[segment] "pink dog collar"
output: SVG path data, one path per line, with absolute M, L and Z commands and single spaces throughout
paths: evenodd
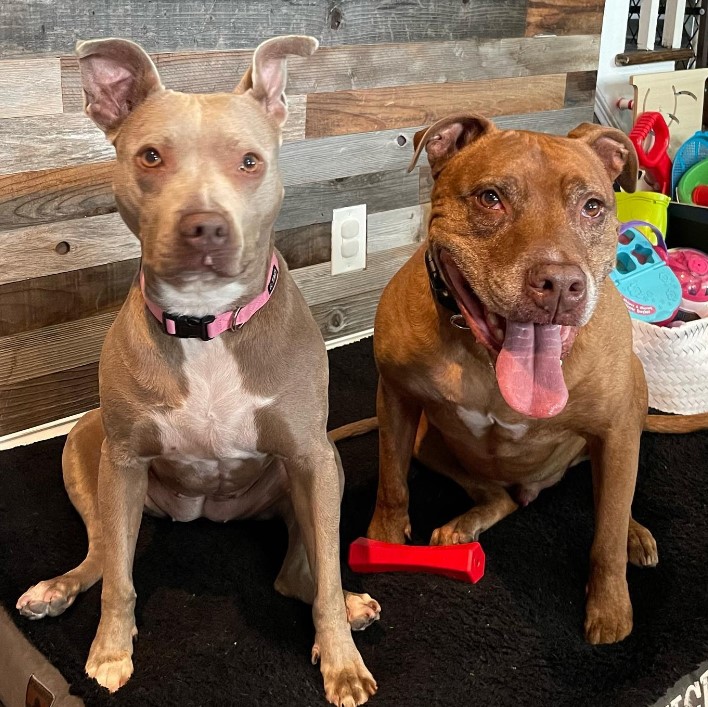
M 143 297 L 148 309 L 161 324 L 165 333 L 180 338 L 200 338 L 205 341 L 211 340 L 228 330 L 234 331 L 241 328 L 258 311 L 268 302 L 276 286 L 279 276 L 279 265 L 277 255 L 274 251 L 271 261 L 264 290 L 248 304 L 234 310 L 217 315 L 208 315 L 201 317 L 171 314 L 164 311 L 147 297 L 145 287 L 144 272 L 140 270 L 140 284 Z

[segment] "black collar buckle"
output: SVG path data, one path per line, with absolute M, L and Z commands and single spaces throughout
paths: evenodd
M 213 337 L 209 336 L 207 326 L 215 321 L 215 315 L 206 315 L 202 317 L 198 317 L 185 315 L 176 315 L 165 312 L 163 315 L 163 330 L 168 334 L 180 338 L 198 338 L 204 341 L 210 341 Z M 174 331 L 171 331 L 168 325 L 168 321 L 173 323 Z

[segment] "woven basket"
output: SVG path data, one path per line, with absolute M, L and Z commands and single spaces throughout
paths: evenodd
M 678 327 L 662 327 L 633 319 L 633 347 L 643 364 L 648 386 L 650 406 L 662 411 L 679 414 L 691 414 L 708 412 L 708 319 L 704 318 Z

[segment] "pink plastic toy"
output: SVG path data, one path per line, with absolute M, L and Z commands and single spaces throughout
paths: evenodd
M 701 317 L 708 317 L 708 255 L 698 250 L 687 248 L 673 248 L 668 251 L 669 266 L 678 278 L 682 289 L 682 298 L 680 308 L 685 311 L 694 313 Z
M 456 545 L 438 546 L 414 546 L 389 543 L 363 538 L 358 538 L 349 547 L 349 564 L 353 571 L 364 573 L 391 572 L 419 572 L 442 575 L 454 579 L 475 583 L 484 576 L 485 555 L 481 545 L 477 542 Z

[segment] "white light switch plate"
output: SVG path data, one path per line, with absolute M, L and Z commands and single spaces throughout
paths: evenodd
M 367 226 L 366 203 L 333 210 L 332 230 L 331 271 L 332 275 L 364 269 L 366 265 L 366 230 Z

